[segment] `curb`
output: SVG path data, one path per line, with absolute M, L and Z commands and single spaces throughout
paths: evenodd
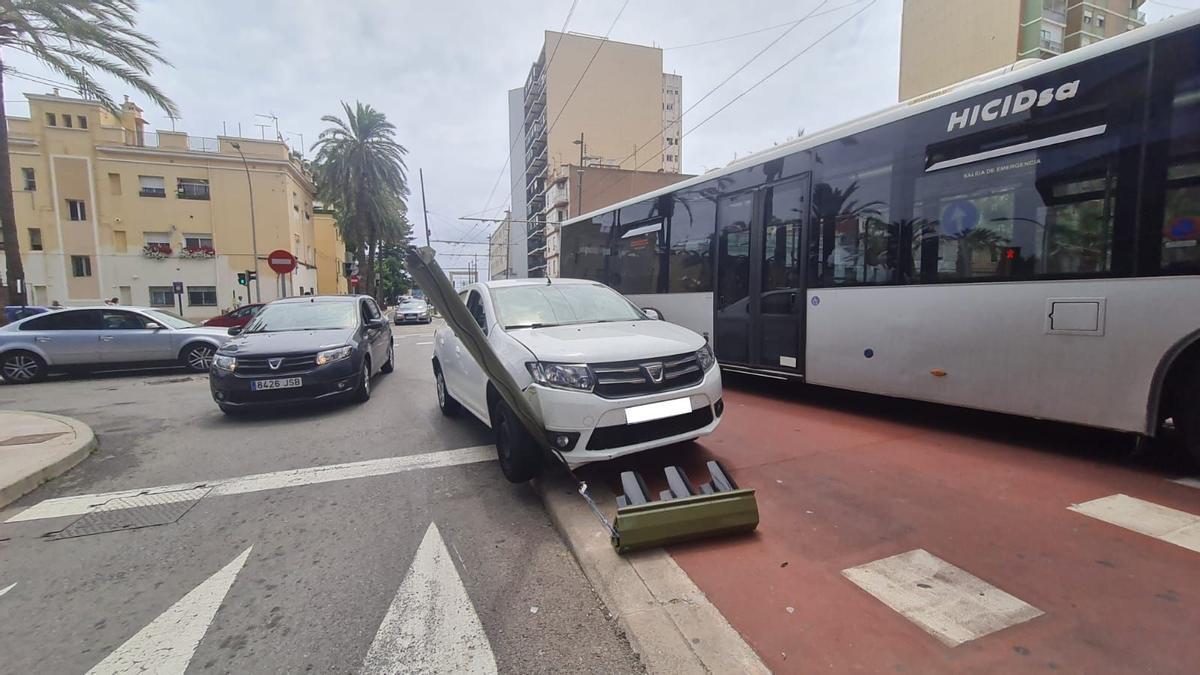
M 0 508 L 4 508 L 21 497 L 35 489 L 40 485 L 64 473 L 75 466 L 97 448 L 97 441 L 94 432 L 87 424 L 75 419 L 47 413 L 19 411 L 0 411 L 0 415 L 6 414 L 19 414 L 50 419 L 61 423 L 69 427 L 75 435 L 74 447 L 66 454 L 49 464 L 17 478 L 9 483 L 0 486 Z
M 534 481 L 533 486 L 591 584 L 623 631 L 649 673 L 771 673 L 759 657 L 665 550 L 661 548 L 619 556 L 613 549 L 608 536 L 565 476 L 555 472 Z M 589 491 L 599 504 L 614 503 L 615 496 L 603 486 L 590 486 Z

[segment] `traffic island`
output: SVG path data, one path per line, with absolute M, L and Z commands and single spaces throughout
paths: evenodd
M 36 412 L 0 411 L 0 509 L 33 490 L 41 484 L 65 472 L 80 462 L 97 447 L 95 435 L 89 426 L 75 419 L 52 414 Z
M 603 528 L 562 472 L 550 471 L 533 483 L 555 524 L 570 547 L 586 576 L 650 673 L 708 672 L 715 673 L 769 673 L 757 655 L 663 548 L 618 555 Z M 599 505 L 615 504 L 615 496 L 604 485 L 593 485 L 588 489 Z

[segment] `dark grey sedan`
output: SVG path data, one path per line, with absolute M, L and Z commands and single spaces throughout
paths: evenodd
M 197 373 L 209 371 L 215 351 L 229 339 L 224 329 L 201 327 L 167 312 L 151 308 L 105 306 L 61 310 L 25 318 L 0 328 L 0 375 L 9 383 L 22 384 L 38 381 L 52 371 L 109 369 L 177 363 Z

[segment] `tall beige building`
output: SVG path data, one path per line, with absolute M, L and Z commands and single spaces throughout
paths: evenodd
M 558 175 L 563 166 L 578 165 L 656 172 L 678 172 L 682 161 L 681 126 L 682 77 L 663 72 L 662 49 L 607 40 L 587 35 L 546 31 L 541 51 L 529 71 L 520 97 L 521 105 L 510 105 L 510 131 L 513 135 L 514 152 L 511 173 L 513 181 L 513 219 L 526 222 L 528 277 L 545 275 L 546 222 L 573 216 L 579 211 L 570 207 L 570 194 L 566 204 L 551 205 L 546 192 L 567 177 Z
M 318 269 L 336 274 L 346 254 L 330 218 L 318 227 L 313 218 L 314 187 L 309 173 L 283 142 L 229 137 L 206 138 L 173 131 L 149 131 L 136 104 L 126 101 L 117 117 L 97 102 L 60 96 L 27 94 L 30 117 L 7 117 L 16 219 L 27 285 L 32 303 L 92 304 L 114 297 L 121 303 L 179 309 L 189 318 L 204 319 L 236 304 L 260 300 L 253 284 L 239 285 L 238 273 L 254 269 L 256 247 L 261 300 L 339 288 L 335 277 L 318 282 Z M 298 261 L 295 271 L 279 276 L 267 266 L 267 255 L 278 248 L 292 253 Z M 182 294 L 174 293 L 174 283 L 182 284 Z M 251 203 L 256 227 L 252 237 Z
M 899 99 L 907 100 L 1027 58 L 1048 58 L 1142 26 L 1146 20 L 1139 8 L 1147 0 L 904 0 L 902 20 Z

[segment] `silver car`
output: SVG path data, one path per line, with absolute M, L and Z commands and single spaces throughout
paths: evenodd
M 402 299 L 394 310 L 394 321 L 395 325 L 399 325 L 412 322 L 421 323 L 431 323 L 431 308 L 424 300 L 416 299 Z
M 29 317 L 0 328 L 0 373 L 7 382 L 20 384 L 39 381 L 50 371 L 100 369 L 163 364 L 179 364 L 195 372 L 208 372 L 216 349 L 230 339 L 225 329 L 201 327 L 167 312 L 150 308 L 104 306 L 61 310 Z

